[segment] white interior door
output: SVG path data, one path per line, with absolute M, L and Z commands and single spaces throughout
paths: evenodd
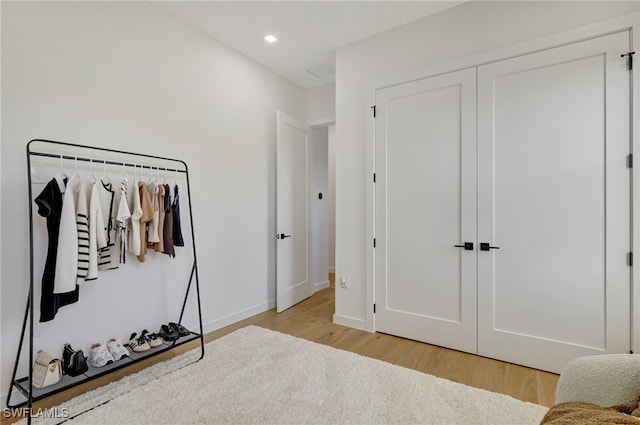
M 277 268 L 277 311 L 280 312 L 312 295 L 312 284 L 309 278 L 308 219 L 308 168 L 309 128 L 283 112 L 278 111 L 277 116 Z
M 476 352 L 476 251 L 454 246 L 476 241 L 476 133 L 475 88 L 476 74 L 473 68 L 378 90 L 376 94 L 375 163 L 376 176 L 375 193 L 376 200 L 375 221 L 376 250 L 375 267 L 376 330 L 417 340 L 471 352 Z
M 500 248 L 479 252 L 478 322 L 479 354 L 558 373 L 570 359 L 583 355 L 630 352 L 630 269 L 627 258 L 630 247 L 630 172 L 626 160 L 630 149 L 629 126 L 629 73 L 626 59 L 619 57 L 629 49 L 629 33 L 624 32 L 478 67 L 479 240 Z

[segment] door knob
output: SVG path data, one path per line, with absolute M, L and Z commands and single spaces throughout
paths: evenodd
M 283 233 L 279 234 L 276 235 L 277 239 L 284 239 L 290 237 L 291 237 L 291 235 L 287 235 Z
M 483 251 L 488 251 L 492 249 L 500 249 L 500 247 L 494 246 L 490 246 L 490 244 L 485 242 L 481 243 L 480 244 L 480 250 Z
M 464 242 L 464 244 L 462 245 L 454 245 L 454 247 L 458 247 L 463 248 L 466 250 L 472 251 L 474 248 L 474 243 L 472 242 Z

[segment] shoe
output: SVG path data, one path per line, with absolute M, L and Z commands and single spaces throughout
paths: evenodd
M 155 348 L 163 344 L 162 340 L 158 334 L 149 332 L 146 329 L 141 332 L 141 336 L 145 338 L 151 348 Z
M 186 328 L 180 324 L 173 322 L 169 322 L 169 326 L 175 330 L 178 334 L 180 336 L 188 336 L 191 332 Z
M 129 343 L 128 344 L 131 350 L 136 353 L 140 353 L 148 351 L 151 348 L 146 339 L 142 336 L 134 332 L 131 334 Z
M 175 341 L 179 338 L 179 334 L 173 328 L 168 325 L 162 325 L 160 330 L 157 334 L 162 337 L 165 341 Z
M 124 357 L 129 357 L 130 353 L 128 349 L 122 345 L 120 341 L 112 338 L 107 343 L 107 349 L 116 362 Z
M 105 345 L 98 343 L 94 343 L 90 348 L 88 360 L 91 365 L 96 368 L 102 367 L 112 363 L 115 361 L 112 355 L 110 354 Z

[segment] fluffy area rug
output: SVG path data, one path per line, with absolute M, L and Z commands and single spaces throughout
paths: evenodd
M 444 425 L 481 424 L 538 424 L 548 409 L 542 406 L 517 400 L 508 396 L 474 388 L 352 353 L 325 346 L 259 327 L 248 326 L 207 344 L 204 360 L 176 370 L 198 355 L 197 350 L 158 364 L 71 400 L 58 407 L 67 409 L 74 418 L 67 423 L 77 424 L 378 424 L 440 424 Z M 34 419 L 34 423 L 40 424 L 46 421 Z M 104 404 L 82 413 L 100 403 Z

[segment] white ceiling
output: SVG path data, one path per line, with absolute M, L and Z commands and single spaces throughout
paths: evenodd
M 334 74 L 319 78 L 306 70 L 311 68 L 314 73 L 334 69 L 336 48 L 458 5 L 464 1 L 362 1 L 152 1 L 153 4 L 192 26 L 202 31 L 298 85 L 305 88 L 327 84 L 335 80 Z M 263 38 L 269 34 L 275 35 L 279 41 L 270 45 Z

